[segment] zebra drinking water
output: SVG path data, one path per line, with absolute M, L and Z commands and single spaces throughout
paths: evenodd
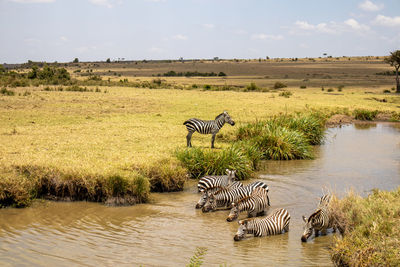
M 232 208 L 227 218 L 227 221 L 230 222 L 238 218 L 240 212 L 247 211 L 248 213 L 248 217 L 262 216 L 267 212 L 270 206 L 268 194 L 268 191 L 263 188 L 257 187 L 252 193 L 249 197 L 241 199 L 238 201 L 232 204 Z
M 208 193 L 208 198 L 207 202 L 202 209 L 203 212 L 214 211 L 218 209 L 216 208 L 226 207 L 230 208 L 231 204 L 243 198 L 249 197 L 254 190 L 254 189 L 259 187 L 263 188 L 268 192 L 269 190 L 268 185 L 261 181 L 257 181 L 242 187 L 231 190 L 232 189 L 225 189 L 219 190 L 214 193 Z M 269 197 L 268 202 L 269 204 Z
M 326 234 L 327 229 L 332 228 L 334 233 L 338 228 L 341 234 L 343 230 L 337 223 L 331 212 L 329 205 L 331 199 L 331 195 L 325 195 L 321 197 L 318 207 L 315 212 L 310 215 L 308 219 L 304 216 L 302 216 L 304 222 L 305 222 L 303 234 L 301 238 L 302 242 L 306 242 L 308 238 L 312 235 L 313 229 L 316 237 L 318 236 L 320 231 L 324 234 Z
M 212 194 L 218 191 L 219 190 L 227 189 L 228 190 L 232 190 L 241 187 L 243 187 L 243 184 L 239 181 L 235 181 L 226 187 L 222 187 L 220 186 L 211 188 L 202 192 L 200 199 L 196 205 L 196 209 L 199 209 L 203 207 L 206 203 L 210 194 Z
M 213 120 L 205 121 L 207 120 L 201 120 L 196 118 L 192 118 L 188 120 L 183 123 L 186 127 L 188 131 L 187 138 L 186 136 L 187 142 L 187 147 L 192 147 L 191 142 L 191 138 L 193 133 L 197 131 L 202 134 L 212 134 L 211 144 L 211 148 L 214 148 L 214 143 L 216 135 L 226 122 L 233 126 L 236 124 L 225 110 L 224 112 L 220 114 Z
M 232 183 L 235 179 L 235 175 L 236 171 L 232 170 L 226 169 L 226 174 L 228 175 L 223 175 L 219 176 L 213 175 L 205 176 L 199 179 L 198 186 L 198 191 L 201 192 L 207 191 L 209 189 L 217 187 L 225 187 Z
M 246 219 L 238 221 L 239 227 L 237 232 L 234 237 L 234 241 L 239 241 L 243 239 L 246 234 L 252 234 L 256 237 L 260 237 L 270 235 L 275 235 L 283 233 L 289 231 L 290 215 L 286 209 L 281 208 L 275 210 L 268 216 L 264 218 Z

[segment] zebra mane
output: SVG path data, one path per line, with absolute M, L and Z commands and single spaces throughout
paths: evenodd
M 225 116 L 224 113 L 226 112 L 224 112 L 215 117 L 215 120 L 219 119 L 220 117 Z
M 238 200 L 236 203 L 236 205 L 237 205 L 242 202 L 246 201 L 247 199 L 251 198 L 251 194 L 250 196 L 247 196 L 243 198 Z
M 314 217 L 318 216 L 318 214 L 320 214 L 322 210 L 321 209 L 317 209 L 313 214 L 311 214 L 308 220 L 309 223 Z

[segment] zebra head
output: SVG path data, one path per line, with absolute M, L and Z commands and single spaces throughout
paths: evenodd
M 233 126 L 235 125 L 235 123 L 226 111 L 225 111 L 220 115 L 223 115 L 225 123 L 227 123 Z M 218 115 L 217 119 L 219 117 Z
M 215 211 L 217 207 L 216 202 L 216 198 L 215 200 L 214 194 L 210 193 L 207 192 L 207 196 L 208 202 L 203 206 L 202 211 L 203 212 Z
M 239 226 L 238 230 L 234 237 L 235 242 L 236 241 L 239 241 L 243 239 L 247 233 L 248 232 L 247 227 L 248 220 L 241 220 L 238 222 Z
M 239 207 L 238 203 L 232 203 L 232 207 L 228 216 L 226 220 L 229 222 L 231 222 L 237 218 L 238 218 L 239 214 Z
M 235 180 L 235 176 L 236 170 L 232 170 L 226 169 L 226 173 L 228 176 L 228 184 L 230 184 Z
M 312 234 L 314 228 L 314 224 L 316 217 L 320 215 L 321 210 L 318 210 L 312 214 L 308 219 L 303 215 L 302 217 L 305 224 L 304 223 L 303 230 L 303 234 L 301 238 L 302 243 L 303 242 L 307 242 L 307 240 Z
M 207 191 L 203 191 L 199 201 L 198 202 L 195 207 L 197 209 L 199 209 L 203 207 L 206 203 L 208 199 L 208 195 Z

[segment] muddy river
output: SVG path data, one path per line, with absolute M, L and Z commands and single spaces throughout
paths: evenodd
M 227 211 L 205 214 L 193 208 L 199 196 L 196 192 L 195 182 L 190 182 L 182 193 L 152 194 L 152 203 L 130 207 L 107 207 L 97 203 L 75 202 L 76 203 L 38 201 L 31 207 L 24 209 L 0 209 L 0 266 L 186 266 L 197 247 L 206 247 L 208 250 L 204 258 L 204 266 L 226 264 L 230 266 L 332 266 L 328 249 L 336 234 L 329 234 L 316 239 L 312 238 L 306 243 L 301 243 L 302 224 L 301 215 L 311 213 L 324 190 L 331 190 L 342 196 L 351 188 L 364 195 L 376 188 L 387 190 L 395 189 L 400 183 L 400 124 L 379 123 L 377 124 L 351 125 L 328 130 L 325 144 L 316 148 L 316 160 L 278 162 L 274 161 L 265 162 L 258 176 L 269 185 L 272 209 L 282 207 L 287 208 L 291 215 L 290 232 L 282 235 L 260 238 L 250 238 L 236 243 L 233 238 L 237 228 L 237 222 L 226 223 Z

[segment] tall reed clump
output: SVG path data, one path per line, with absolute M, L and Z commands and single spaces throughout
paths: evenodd
M 238 147 L 233 146 L 223 149 L 219 151 L 207 149 L 195 148 L 176 149 L 175 155 L 182 163 L 184 167 L 188 170 L 191 176 L 195 178 L 199 178 L 206 175 L 223 175 L 226 173 L 226 169 L 236 170 L 236 177 L 240 180 L 249 178 L 253 172 L 253 164 L 244 151 Z
M 335 243 L 331 249 L 331 257 L 334 263 L 338 266 L 400 266 L 400 261 L 400 188 L 391 192 L 375 190 L 368 196 L 364 198 L 354 193 L 349 193 L 345 198 L 332 203 L 334 205 L 333 210 L 338 220 L 345 224 L 345 232 L 344 237 L 335 239 Z
M 301 132 L 284 127 L 275 125 L 271 126 L 269 125 L 267 128 L 266 126 L 262 135 L 254 138 L 253 141 L 258 148 L 262 151 L 264 159 L 279 160 L 308 159 L 310 159 L 313 157 L 312 150 L 311 146 L 302 132 Z
M 319 113 L 314 113 L 292 116 L 277 116 L 265 121 L 258 121 L 254 123 L 250 123 L 239 128 L 236 136 L 238 140 L 246 140 L 251 144 L 259 149 L 263 154 L 262 159 L 284 160 L 299 159 L 308 159 L 313 157 L 311 145 L 322 144 L 325 131 L 325 116 Z
M 131 172 L 112 174 L 92 174 L 61 170 L 51 167 L 46 167 L 30 165 L 10 167 L 0 178 L 0 206 L 8 206 L 21 207 L 28 206 L 33 198 L 45 198 L 55 200 L 82 200 L 98 202 L 103 202 L 110 205 L 130 205 L 147 201 L 150 190 L 150 185 L 148 179 L 139 173 Z

